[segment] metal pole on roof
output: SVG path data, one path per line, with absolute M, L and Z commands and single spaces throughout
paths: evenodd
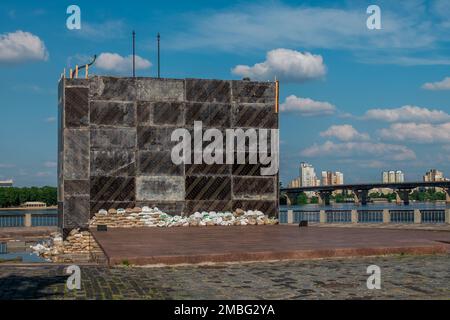
M 158 78 L 160 78 L 160 34 L 158 31 L 157 38 L 157 42 L 158 58 Z

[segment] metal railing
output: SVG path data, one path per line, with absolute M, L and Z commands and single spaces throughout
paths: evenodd
M 351 223 L 351 210 L 326 210 L 326 219 L 327 223 Z
M 58 214 L 56 213 L 35 214 L 31 213 L 24 213 L 22 214 L 0 214 L 0 228 L 21 227 L 29 227 L 52 226 L 58 226 Z
M 293 212 L 294 216 L 293 217 L 294 223 L 300 223 L 300 221 L 317 222 L 321 221 L 320 220 L 320 211 L 318 210 L 313 210 L 309 211 L 303 210 L 297 210 Z
M 298 223 L 301 221 L 315 222 L 320 223 L 324 218 L 323 223 L 386 223 L 411 224 L 415 223 L 432 224 L 450 224 L 449 218 L 450 214 L 450 209 L 390 209 L 380 210 L 382 209 L 334 210 L 292 210 L 292 216 L 290 217 L 287 209 L 282 209 L 279 214 L 279 219 L 280 223 Z M 418 214 L 419 210 L 420 216 Z
M 361 223 L 382 223 L 383 221 L 383 210 L 358 210 L 358 222 Z
M 7 252 L 7 244 L 3 242 L 0 242 L 0 254 L 6 254 Z
M 389 210 L 391 223 L 414 223 L 414 210 Z
M 421 222 L 424 223 L 445 223 L 445 210 L 436 210 L 426 209 L 422 209 L 420 210 L 421 216 Z
M 0 215 L 0 226 L 1 228 L 6 227 L 23 227 L 24 225 L 25 216 L 23 215 Z
M 287 219 L 288 215 L 287 210 L 280 210 L 279 213 L 279 223 L 288 223 L 288 217 Z
M 31 216 L 31 222 L 32 226 L 57 226 L 58 224 L 58 219 L 57 214 L 37 214 Z

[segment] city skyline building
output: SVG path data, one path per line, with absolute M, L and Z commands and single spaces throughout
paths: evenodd
M 298 177 L 294 179 L 289 182 L 288 185 L 289 188 L 297 188 L 301 187 L 301 181 L 300 177 Z
M 382 174 L 382 183 L 401 183 L 405 181 L 405 176 L 403 172 L 404 171 L 399 170 L 393 171 L 395 170 L 392 170 L 388 171 L 383 171 Z
M 301 162 L 300 165 L 300 173 L 301 185 L 302 187 L 315 186 L 319 186 L 320 184 L 320 179 L 317 178 L 314 167 L 310 164 L 305 162 Z
M 445 178 L 443 172 L 436 169 L 432 169 L 426 172 L 426 173 L 423 177 L 423 181 L 426 182 L 434 182 L 445 181 L 449 180 Z
M 0 187 L 12 187 L 14 183 L 15 182 L 12 179 L 8 180 L 0 181 Z
M 338 171 L 334 172 L 330 171 L 322 171 L 321 175 L 322 179 L 322 185 L 340 185 L 344 184 L 344 174 Z

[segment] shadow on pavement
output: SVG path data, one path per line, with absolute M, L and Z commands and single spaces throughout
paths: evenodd
M 65 289 L 66 281 L 68 277 L 64 275 L 60 276 L 24 276 L 10 275 L 5 277 L 0 278 L 0 300 L 13 300 L 36 299 L 48 299 L 61 297 L 61 293 L 63 293 Z

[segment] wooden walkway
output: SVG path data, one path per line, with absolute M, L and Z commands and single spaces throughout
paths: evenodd
M 380 229 L 308 227 L 303 229 L 292 225 L 278 225 L 274 226 L 266 226 L 200 227 L 111 229 L 105 232 L 91 231 L 106 255 L 110 265 L 125 264 L 145 265 L 164 264 L 190 264 L 214 262 L 230 262 L 310 259 L 336 257 L 361 256 L 396 254 L 421 254 L 444 253 L 450 252 L 450 232 L 414 230 L 392 230 Z

